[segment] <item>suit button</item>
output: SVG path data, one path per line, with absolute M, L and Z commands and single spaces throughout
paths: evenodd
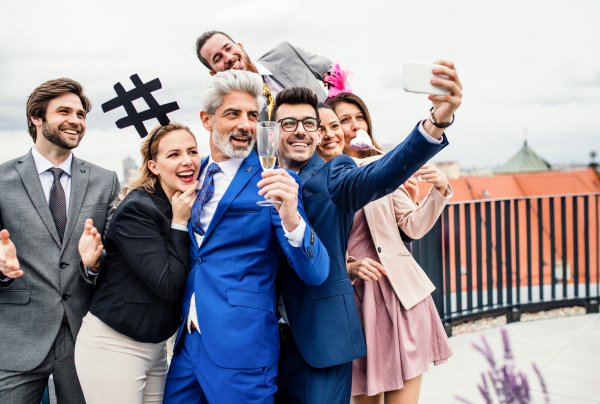
M 64 263 L 66 262 L 61 262 L 60 264 L 60 268 L 63 269 L 64 269 L 70 264 Z
M 70 299 L 71 295 L 65 293 L 65 294 L 62 295 L 62 299 L 65 301 L 67 301 L 69 297 Z
M 203 262 L 202 258 L 200 257 L 198 258 L 197 259 L 197 264 L 202 264 Z
M 378 253 L 381 253 L 382 249 L 381 251 L 381 247 L 378 247 Z

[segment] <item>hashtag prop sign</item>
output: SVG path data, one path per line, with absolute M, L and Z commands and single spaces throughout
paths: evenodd
M 157 78 L 144 84 L 137 74 L 133 74 L 130 78 L 135 86 L 132 90 L 126 91 L 120 82 L 114 85 L 117 97 L 101 105 L 105 113 L 119 107 L 123 106 L 128 116 L 127 116 L 116 121 L 116 126 L 121 129 L 132 126 L 136 129 L 140 137 L 144 138 L 148 133 L 143 122 L 151 119 L 156 118 L 162 126 L 168 125 L 170 121 L 167 114 L 179 109 L 177 102 L 173 102 L 161 105 L 156 100 L 153 96 L 152 92 L 162 88 L 161 81 Z M 133 104 L 133 101 L 142 97 L 150 109 L 138 112 Z

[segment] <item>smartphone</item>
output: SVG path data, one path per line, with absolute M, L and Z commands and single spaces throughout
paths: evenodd
M 405 62 L 402 69 L 403 73 L 402 81 L 404 90 L 408 92 L 436 95 L 442 95 L 451 94 L 450 90 L 442 86 L 431 85 L 431 78 L 438 78 L 448 80 L 448 76 L 441 74 L 434 74 L 432 70 L 440 65 L 412 62 Z

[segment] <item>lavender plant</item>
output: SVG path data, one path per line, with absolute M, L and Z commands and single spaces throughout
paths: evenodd
M 527 377 L 524 373 L 517 370 L 513 361 L 514 360 L 507 329 L 501 329 L 503 343 L 504 359 L 504 363 L 501 367 L 496 361 L 492 350 L 484 336 L 482 336 L 482 346 L 473 343 L 473 347 L 483 355 L 491 369 L 486 372 L 482 372 L 482 381 L 478 386 L 479 391 L 483 399 L 485 404 L 532 404 L 529 385 Z M 538 367 L 533 362 L 532 366 L 539 380 L 545 399 L 545 404 L 550 404 L 550 400 L 544 379 Z M 456 396 L 455 399 L 464 404 L 476 404 L 464 397 Z

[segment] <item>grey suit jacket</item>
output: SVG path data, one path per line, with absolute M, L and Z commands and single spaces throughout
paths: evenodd
M 93 285 L 84 279 L 79 272 L 78 242 L 86 219 L 91 217 L 96 228 L 106 230 L 113 211 L 112 203 L 119 193 L 119 184 L 116 173 L 73 157 L 70 199 L 67 224 L 62 245 L 41 185 L 32 154 L 28 152 L 25 156 L 0 164 L 0 229 L 7 229 L 16 248 L 23 276 L 6 283 L 0 283 L 0 370 L 24 372 L 36 368 L 46 357 L 54 342 L 65 313 L 74 339 L 79 331 L 83 316 L 87 313 L 93 294 Z
M 330 60 L 324 57 L 312 54 L 305 51 L 286 42 L 282 42 L 261 57 L 258 62 L 264 66 L 272 73 L 274 78 L 285 88 L 294 87 L 309 87 L 317 96 L 320 102 L 324 102 L 326 98 L 326 94 L 323 90 L 323 86 L 324 74 L 329 70 Z M 260 121 L 267 120 L 267 114 L 264 109 L 259 116 Z

